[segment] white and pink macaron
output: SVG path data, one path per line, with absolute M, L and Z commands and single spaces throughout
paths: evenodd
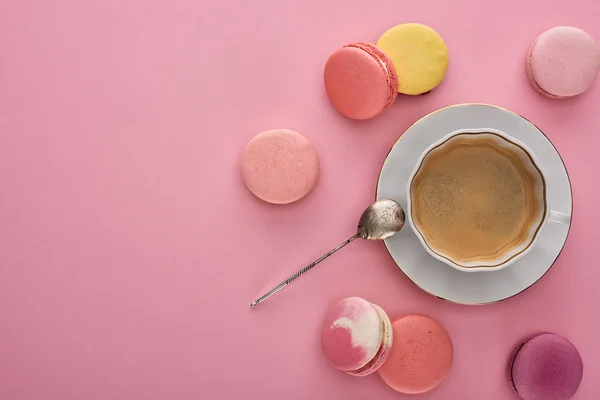
M 385 311 L 378 306 L 358 297 L 350 297 L 341 300 L 330 308 L 326 315 L 322 329 L 321 336 L 322 349 L 325 356 L 334 367 L 354 376 L 366 376 L 378 370 L 384 363 L 388 357 L 391 349 L 393 338 L 393 332 L 391 322 Z
M 593 84 L 600 69 L 600 50 L 592 37 L 583 30 L 568 26 L 559 26 L 546 31 L 536 38 L 530 47 L 526 58 L 527 75 L 534 89 L 539 93 L 551 99 L 566 99 L 580 94 L 588 90 Z

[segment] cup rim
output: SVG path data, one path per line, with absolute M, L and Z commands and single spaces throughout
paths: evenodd
M 429 146 L 422 152 L 413 170 L 409 176 L 407 187 L 407 219 L 413 231 L 427 252 L 432 256 L 458 270 L 466 272 L 487 271 L 497 271 L 505 268 L 517 261 L 527 254 L 538 240 L 541 228 L 545 223 L 548 217 L 549 212 L 547 180 L 538 160 L 528 146 L 502 131 L 491 128 L 471 128 L 469 129 L 459 129 L 451 132 Z M 533 165 L 539 172 L 544 185 L 543 192 L 544 213 L 537 227 L 529 244 L 521 251 L 502 263 L 494 266 L 482 266 L 466 267 L 456 263 L 452 260 L 439 254 L 431 248 L 414 222 L 412 216 L 412 202 L 411 189 L 413 181 L 417 173 L 420 169 L 424 160 L 431 151 L 452 138 L 461 134 L 467 134 L 470 133 L 489 133 L 497 135 L 524 150 L 531 160 Z

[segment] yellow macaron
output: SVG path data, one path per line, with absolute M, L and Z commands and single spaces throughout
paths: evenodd
M 416 23 L 408 23 L 395 26 L 384 33 L 379 39 L 376 44 L 391 60 L 397 72 L 398 78 L 398 91 L 403 94 L 410 95 L 419 95 L 430 91 L 440 84 L 444 77 L 448 66 L 448 53 L 445 43 L 437 32 L 428 26 Z

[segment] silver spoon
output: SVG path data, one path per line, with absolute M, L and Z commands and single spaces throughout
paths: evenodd
M 369 240 L 383 240 L 392 236 L 396 233 L 401 230 L 405 222 L 405 214 L 403 209 L 396 201 L 388 199 L 382 199 L 372 204 L 366 208 L 360 218 L 356 234 L 296 273 L 255 301 L 249 305 L 253 307 L 261 303 L 281 290 L 286 286 L 327 258 L 354 240 L 358 238 Z

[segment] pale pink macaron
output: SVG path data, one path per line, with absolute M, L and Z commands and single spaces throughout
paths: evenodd
M 276 204 L 286 204 L 299 200 L 310 192 L 317 180 L 319 169 L 319 161 L 317 153 L 312 144 L 303 136 L 299 133 L 288 129 L 273 129 L 258 134 L 248 143 L 243 153 L 241 165 L 243 180 L 250 191 L 262 200 Z
M 536 91 L 545 96 L 554 99 L 566 99 L 583 93 L 592 86 L 600 69 L 600 50 L 592 37 L 583 30 L 568 26 L 559 26 L 542 33 L 532 44 L 529 49 L 526 62 L 529 80 Z
M 393 323 L 393 345 L 388 359 L 384 365 L 379 369 L 379 373 L 383 380 L 392 388 L 402 393 L 413 394 L 423 393 L 433 389 L 443 381 L 450 369 L 453 359 L 453 346 L 447 331 L 436 321 L 425 316 L 412 314 L 396 319 Z
M 385 312 L 378 306 L 358 297 L 349 297 L 340 301 L 328 310 L 322 327 L 321 336 L 322 349 L 325 356 L 334 367 L 354 376 L 366 376 L 378 370 L 388 358 L 393 340 L 391 321 Z
M 332 54 L 326 63 L 324 71 L 324 81 L 327 94 L 334 108 L 343 115 L 358 120 L 368 119 L 376 116 L 388 108 L 396 98 L 398 91 L 397 73 L 391 61 L 385 53 L 372 44 L 364 42 L 356 42 L 345 46 Z

